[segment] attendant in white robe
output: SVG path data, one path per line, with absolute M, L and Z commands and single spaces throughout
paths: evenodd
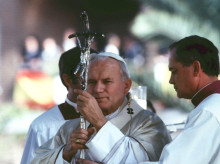
M 159 159 L 162 150 L 165 145 L 170 142 L 171 138 L 163 122 L 156 114 L 142 108 L 133 100 L 129 94 L 130 87 L 132 82 L 125 62 L 119 55 L 107 52 L 92 55 L 90 58 L 90 63 L 88 75 L 88 86 L 87 91 L 77 90 L 79 89 L 73 90 L 78 95 L 77 100 L 77 108 L 87 121 L 87 130 L 79 128 L 80 118 L 69 121 L 63 125 L 55 136 L 36 151 L 37 155 L 31 163 L 36 164 L 55 163 L 59 164 L 74 163 L 79 157 L 80 149 L 85 149 L 86 155 L 86 159 L 101 163 L 117 164 L 118 163 L 136 163 L 148 160 L 155 161 Z
M 163 164 L 220 164 L 220 89 L 220 81 L 218 80 L 219 70 L 219 61 L 218 50 L 210 41 L 205 38 L 197 36 L 189 36 L 171 45 L 170 48 L 169 68 L 171 72 L 170 84 L 173 84 L 179 98 L 191 99 L 192 103 L 195 105 L 195 109 L 190 112 L 184 130 L 169 144 L 164 148 L 161 156 L 159 162 L 144 162 L 141 164 L 148 164 L 152 163 Z
M 29 164 L 35 155 L 35 150 L 40 146 L 46 142 L 55 135 L 60 127 L 67 121 L 75 118 L 79 118 L 79 114 L 76 110 L 76 98 L 77 94 L 73 93 L 73 89 L 81 87 L 78 83 L 77 77 L 73 73 L 79 63 L 81 51 L 78 46 L 65 52 L 61 56 L 59 62 L 59 67 L 60 77 L 64 86 L 68 89 L 68 94 L 65 102 L 50 109 L 32 121 L 27 135 L 26 142 L 23 154 L 21 161 L 21 164 Z M 92 52 L 96 52 L 93 49 Z

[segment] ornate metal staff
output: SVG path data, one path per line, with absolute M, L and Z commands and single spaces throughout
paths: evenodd
M 74 34 L 69 35 L 69 38 L 77 37 L 76 38 L 81 51 L 80 62 L 74 72 L 75 75 L 80 75 L 81 83 L 81 88 L 82 90 L 86 90 L 87 88 L 87 84 L 88 70 L 89 62 L 90 48 L 95 36 L 103 36 L 105 35 L 94 32 L 91 32 L 90 30 L 88 16 L 86 12 L 87 11 L 83 11 L 81 15 L 81 17 L 83 21 L 84 27 L 84 31 L 82 32 L 78 32 Z M 83 116 L 81 114 L 80 119 L 80 126 L 81 128 L 86 129 L 86 122 Z M 85 159 L 85 151 L 83 148 L 80 152 L 80 158 Z M 84 43 L 83 45 L 79 38 L 80 37 L 84 37 Z

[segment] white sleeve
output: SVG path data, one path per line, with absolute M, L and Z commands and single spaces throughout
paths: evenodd
M 35 157 L 35 151 L 40 145 L 38 138 L 37 140 L 38 136 L 38 135 L 36 131 L 33 127 L 31 123 L 31 125 L 30 128 L 29 128 L 26 140 L 25 146 L 22 157 L 21 162 L 21 164 L 29 164 L 31 160 Z
M 133 148 L 131 142 L 137 142 L 134 140 L 126 136 L 116 127 L 110 122 L 108 121 L 99 131 L 86 145 L 89 148 L 88 153 L 91 159 L 91 160 L 108 164 L 113 163 L 130 163 L 134 164 L 138 162 L 137 161 L 133 151 Z M 140 154 L 144 156 L 146 161 L 148 160 L 147 154 L 145 153 L 144 152 L 140 146 L 136 147 L 135 151 L 140 151 Z M 141 149 L 139 150 L 136 149 Z
M 195 164 L 208 163 L 216 163 L 211 161 L 213 157 L 216 160 L 214 157 L 216 157 L 216 152 L 219 152 L 219 146 L 220 142 L 218 137 L 216 136 L 220 136 L 220 128 L 219 123 L 216 118 L 212 116 L 209 112 L 203 111 L 197 115 L 198 120 L 197 118 L 195 121 L 190 122 L 186 129 L 185 129 L 169 144 L 165 146 L 162 152 L 160 159 L 157 163 L 158 164 L 170 164 L 170 163 L 174 164 L 178 163 L 179 164 L 186 164 L 191 163 Z M 139 163 L 142 164 L 154 164 L 149 162 L 145 162 L 143 163 Z

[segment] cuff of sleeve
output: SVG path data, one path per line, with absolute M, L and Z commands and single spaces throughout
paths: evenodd
M 89 151 L 89 155 L 96 161 L 100 161 L 101 162 L 109 153 L 114 146 L 124 135 L 119 129 L 110 122 L 108 121 L 98 132 L 86 145 L 88 147 Z

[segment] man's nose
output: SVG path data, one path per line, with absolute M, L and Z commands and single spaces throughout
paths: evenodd
M 95 92 L 103 92 L 104 88 L 104 85 L 100 82 L 98 82 L 95 87 Z
M 169 82 L 170 84 L 174 84 L 173 77 L 171 75 L 170 78 Z

